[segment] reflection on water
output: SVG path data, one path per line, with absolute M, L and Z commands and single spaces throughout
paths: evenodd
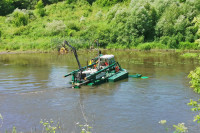
M 178 57 L 180 53 L 160 52 L 155 53 L 151 52 L 115 51 L 103 51 L 103 53 L 114 54 L 116 59 L 122 67 L 128 70 L 130 74 L 139 73 L 149 77 L 149 79 L 137 79 L 131 78 L 114 83 L 107 83 L 93 87 L 85 86 L 80 89 L 71 89 L 69 82 L 71 77 L 63 78 L 63 75 L 78 68 L 76 61 L 72 53 L 66 55 L 48 54 L 26 54 L 0 55 L 0 112 L 4 117 L 4 122 L 3 126 L 0 130 L 3 133 L 6 129 L 11 130 L 14 124 L 19 131 L 30 132 L 32 127 L 37 132 L 41 132 L 41 126 L 39 123 L 40 119 L 48 119 L 61 120 L 64 132 L 80 132 L 80 130 L 75 124 L 76 122 L 85 123 L 81 110 L 81 106 L 87 118 L 89 123 L 93 128 L 93 132 L 128 133 L 134 132 L 141 133 L 160 133 L 166 131 L 163 127 L 157 123 L 161 120 L 166 119 L 168 124 L 171 125 L 183 122 L 189 128 L 189 132 L 195 133 L 199 133 L 199 127 L 192 121 L 193 114 L 187 104 L 190 98 L 197 99 L 199 96 L 192 91 L 189 87 L 187 76 L 189 72 L 199 65 L 199 61 L 194 59 L 186 59 Z M 79 51 L 79 58 L 82 65 L 86 65 L 88 60 L 96 56 L 96 52 L 85 52 Z

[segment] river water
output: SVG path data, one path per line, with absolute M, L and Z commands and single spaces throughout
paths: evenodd
M 114 54 L 116 59 L 122 67 L 128 70 L 130 74 L 139 73 L 150 78 L 146 79 L 140 79 L 130 78 L 114 83 L 107 83 L 93 87 L 85 86 L 80 89 L 74 89 L 70 88 L 70 77 L 63 78 L 64 75 L 78 68 L 76 61 L 72 53 L 61 55 L 51 53 L 23 54 L 8 54 L 0 55 L 0 112 L 4 118 L 2 127 L 0 128 L 0 132 L 11 131 L 14 125 L 18 131 L 28 133 L 33 132 L 42 133 L 42 126 L 39 121 L 43 118 L 43 121 L 53 119 L 55 125 L 58 121 L 62 127 L 58 132 L 69 133 L 78 133 L 81 131 L 80 124 L 88 124 L 92 127 L 91 131 L 94 133 L 162 133 L 167 132 L 165 128 L 168 128 L 168 133 L 173 131 L 172 125 L 184 122 L 190 133 L 199 133 L 200 127 L 193 120 L 194 113 L 190 111 L 190 107 L 186 106 L 190 99 L 198 99 L 199 95 L 195 94 L 189 86 L 189 80 L 186 76 L 200 64 L 198 60 L 192 59 L 185 59 L 179 56 L 182 53 L 168 52 L 147 52 L 125 51 L 103 51 L 104 54 Z M 80 61 L 83 66 L 87 65 L 87 60 L 96 56 L 97 51 L 89 52 L 91 51 L 83 52 L 78 52 Z M 159 120 L 168 120 L 165 126 L 159 124 Z

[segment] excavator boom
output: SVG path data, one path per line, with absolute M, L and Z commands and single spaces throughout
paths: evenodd
M 72 46 L 65 40 L 64 43 L 65 44 L 72 48 L 72 50 L 77 61 L 79 68 L 80 70 L 82 68 L 80 63 L 78 57 L 76 50 L 77 49 Z

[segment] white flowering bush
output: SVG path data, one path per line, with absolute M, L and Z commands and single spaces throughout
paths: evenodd
M 178 123 L 178 125 L 173 125 L 173 126 L 175 129 L 174 133 L 184 133 L 188 132 L 188 128 L 186 127 L 185 127 L 184 123 Z
M 54 35 L 62 33 L 64 33 L 64 32 L 66 28 L 66 26 L 62 20 L 54 20 L 51 22 L 46 24 L 46 29 L 48 33 Z
M 121 5 L 117 4 L 107 13 L 106 18 L 109 22 L 110 21 L 115 17 L 115 14 L 118 10 L 120 6 Z
M 83 15 L 80 19 L 80 22 L 84 22 L 86 19 Z
M 31 12 L 25 9 L 17 9 L 19 8 L 15 9 L 11 15 L 6 19 L 6 22 L 14 24 L 16 27 L 24 26 L 28 24 L 29 22 L 29 17 L 31 16 Z
M 101 9 L 100 11 L 97 12 L 95 16 L 98 20 L 99 19 L 102 18 L 103 14 Z
M 123 9 L 118 9 L 117 12 L 116 11 L 114 18 L 112 19 L 116 21 L 116 23 L 118 23 L 124 21 L 125 21 L 127 16 L 128 16 L 129 12 L 126 8 L 121 8 Z

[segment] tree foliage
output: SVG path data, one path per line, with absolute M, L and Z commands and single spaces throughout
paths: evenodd
M 66 26 L 62 20 L 54 20 L 50 23 L 47 23 L 46 28 L 46 29 L 49 33 L 51 35 L 55 35 L 61 33 L 63 33 L 65 30 Z
M 10 13 L 14 10 L 15 7 L 13 5 L 13 1 L 11 0 L 1 0 L 0 3 L 0 16 L 2 16 L 6 15 Z
M 32 23 L 29 28 L 36 31 L 30 33 L 31 35 L 35 34 L 40 35 L 45 34 L 48 28 L 46 26 L 54 20 L 62 20 L 66 27 L 62 35 L 69 36 L 73 38 L 82 38 L 90 41 L 98 39 L 102 47 L 108 47 L 118 46 L 121 48 L 138 48 L 142 49 L 161 48 L 165 48 L 174 49 L 178 48 L 183 49 L 199 49 L 200 43 L 200 32 L 199 28 L 200 4 L 200 0 L 31 0 L 0 0 L 1 11 L 2 10 L 1 14 L 5 15 L 12 12 L 16 7 L 20 8 L 34 9 L 34 14 L 40 17 L 34 19 L 38 19 Z M 6 20 L 17 24 L 16 27 L 25 26 L 32 22 L 32 19 L 30 22 L 30 14 L 27 21 L 22 21 L 24 16 L 18 13 L 18 17 L 13 17 L 16 19 L 12 19 L 13 14 L 6 16 Z M 13 21 L 20 17 L 20 23 L 18 24 Z M 5 32 L 2 30 L 4 36 L 9 33 L 9 31 Z M 20 34 L 23 32 L 27 32 L 28 35 L 28 29 L 27 31 L 20 30 Z M 51 33 L 57 36 L 61 36 L 61 34 L 57 34 Z M 38 26 L 41 31 L 37 32 Z M 142 43 L 146 43 L 140 47 Z M 58 4 L 51 4 L 56 3 Z
M 36 14 L 37 14 L 41 17 L 45 16 L 46 14 L 44 7 L 43 1 L 41 0 L 39 0 L 35 7 Z
M 189 103 L 188 104 L 188 105 L 193 107 L 192 108 L 191 110 L 194 112 L 199 112 L 200 110 L 200 99 L 197 101 L 195 101 L 191 99 Z M 195 122 L 196 121 L 198 123 L 200 123 L 200 113 L 195 116 L 193 121 Z
M 200 79 L 199 81 L 200 77 L 200 67 L 197 67 L 193 72 L 192 70 L 188 76 L 191 80 L 190 82 L 192 86 L 191 87 L 195 89 L 193 90 L 197 93 L 200 93 Z
M 29 18 L 30 12 L 24 9 L 20 10 L 22 9 L 15 9 L 14 11 L 10 16 L 7 21 L 13 24 L 17 27 L 24 26 L 28 24 L 29 22 Z
M 96 3 L 102 6 L 109 6 L 115 4 L 119 2 L 126 1 L 124 0 L 99 0 L 95 1 L 98 2 Z

